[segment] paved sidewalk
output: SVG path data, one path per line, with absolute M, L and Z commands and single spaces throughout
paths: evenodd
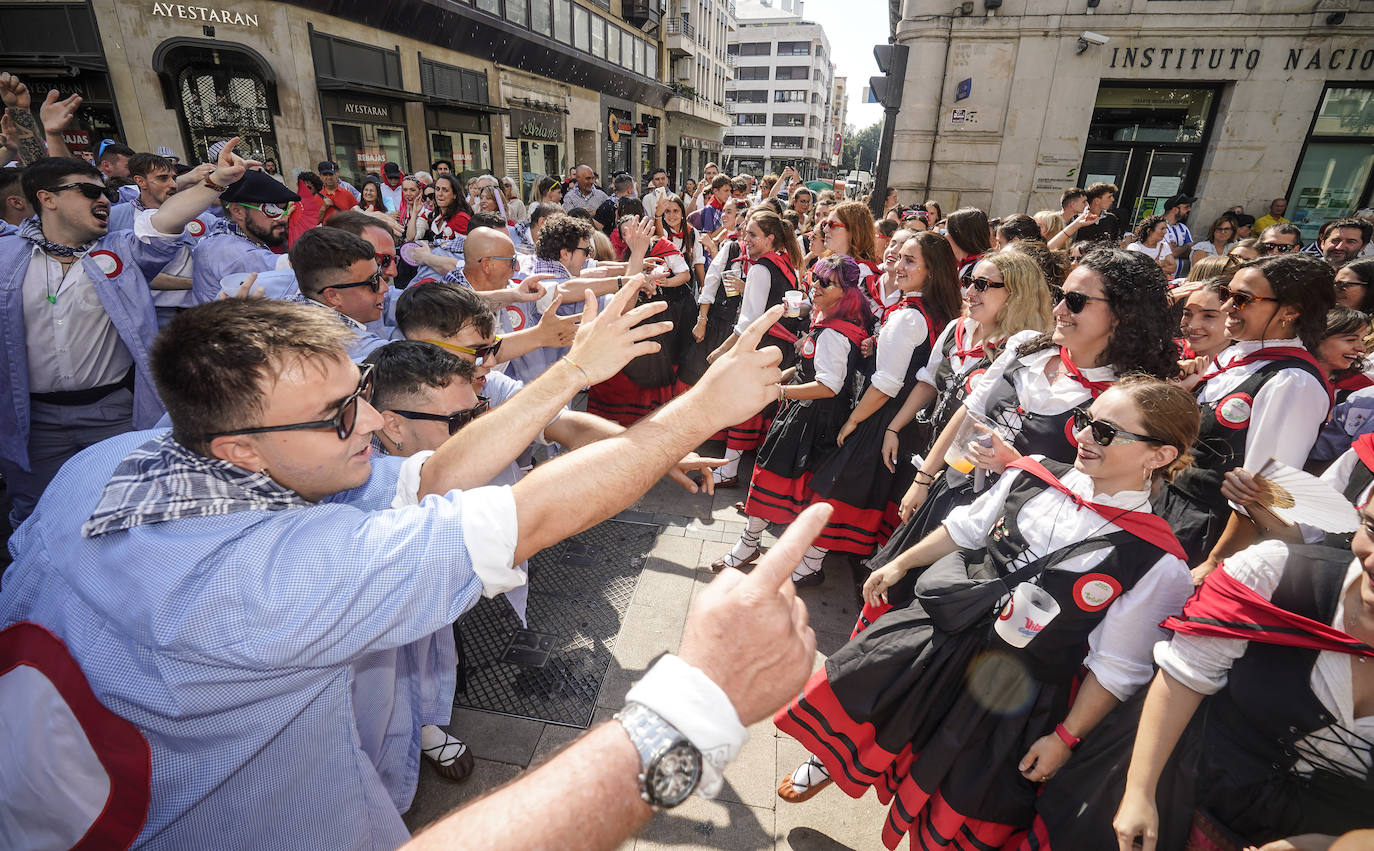
M 856 802 L 832 786 L 805 804 L 787 805 L 774 792 L 781 776 L 796 767 L 805 756 L 802 747 L 765 721 L 752 727 L 749 742 L 726 773 L 726 785 L 717 801 L 694 798 L 671 812 L 657 815 L 638 836 L 621 845 L 622 849 L 797 849 L 801 851 L 834 851 L 881 848 L 880 833 L 885 810 L 872 795 Z M 719 492 L 713 497 L 689 494 L 670 482 L 661 482 L 621 517 L 628 520 L 653 521 L 663 526 L 621 628 L 612 664 L 598 700 L 597 722 L 608 719 L 622 704 L 627 689 L 658 655 L 677 649 L 691 600 L 714 577 L 708 565 L 730 549 L 745 524 L 731 505 L 745 496 L 743 488 Z M 581 730 L 473 710 L 455 709 L 451 729 L 472 747 L 476 761 L 475 775 L 462 785 L 445 782 L 422 760 L 419 790 L 406 820 L 413 831 L 461 804 L 482 795 L 548 758 L 581 734 Z M 858 597 L 851 569 L 843 562 L 828 566 L 824 585 L 802 590 L 818 640 L 817 664 L 847 641 L 858 613 Z M 765 546 L 774 540 L 765 532 Z

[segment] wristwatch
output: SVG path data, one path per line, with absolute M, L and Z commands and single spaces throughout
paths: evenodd
M 702 757 L 700 751 L 677 729 L 648 707 L 635 702 L 629 702 L 615 717 L 622 725 L 639 754 L 641 766 L 640 774 L 641 798 L 656 811 L 676 807 L 685 801 L 697 787 L 702 775 Z

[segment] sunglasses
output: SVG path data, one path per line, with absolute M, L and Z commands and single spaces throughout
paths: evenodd
M 483 260 L 492 260 L 503 261 L 508 264 L 513 268 L 518 264 L 518 258 L 514 256 L 488 256 L 480 259 Z
M 829 231 L 835 229 L 847 229 L 846 225 L 840 222 L 826 220 L 821 223 L 821 227 L 823 231 Z
M 1294 244 L 1281 244 L 1269 242 L 1263 242 L 1261 245 L 1262 249 L 1267 253 L 1271 252 L 1276 253 L 1287 253 L 1299 248 Z
M 408 419 L 442 422 L 448 423 L 448 434 L 452 436 L 474 419 L 488 411 L 490 406 L 488 397 L 478 396 L 478 403 L 472 408 L 447 415 L 392 409 L 393 413 Z
M 281 205 L 273 203 L 255 204 L 251 204 L 239 202 L 241 206 L 248 208 L 257 210 L 270 220 L 277 220 L 290 214 L 292 204 Z
M 487 358 L 495 359 L 500 350 L 502 342 L 502 336 L 495 335 L 492 343 L 471 347 L 461 346 L 432 339 L 428 339 L 421 341 L 432 344 L 449 351 L 474 357 L 479 365 L 484 364 Z
M 379 269 L 374 275 L 363 281 L 328 286 L 321 288 L 320 292 L 331 289 L 345 289 L 361 287 L 368 287 L 372 293 L 379 292 L 383 281 L 383 271 Z
M 1228 301 L 1233 302 L 1237 310 L 1244 310 L 1251 302 L 1272 301 L 1277 302 L 1276 298 L 1259 296 L 1246 292 L 1233 290 L 1227 287 L 1223 287 L 1218 290 L 1218 294 L 1224 304 Z
M 1073 428 L 1076 433 L 1086 429 L 1090 431 L 1094 443 L 1101 447 L 1108 447 L 1119 438 L 1123 442 L 1148 442 L 1162 445 L 1166 442 L 1150 436 L 1133 433 L 1119 428 L 1105 421 L 1093 419 L 1082 407 L 1074 409 L 1072 416 Z
M 397 255 L 394 253 L 375 253 L 373 257 L 380 270 L 384 270 L 390 266 L 395 260 Z
M 585 246 L 580 245 L 573 251 L 588 254 L 594 252 L 594 246 L 589 245 Z
M 1075 314 L 1079 313 L 1085 308 L 1089 301 L 1096 301 L 1109 302 L 1107 298 L 1090 296 L 1080 291 L 1067 291 L 1054 287 L 1051 291 L 1052 306 L 1057 306 L 1062 302 L 1066 304 L 1069 311 Z
M 58 186 L 48 191 L 57 193 L 76 188 L 87 200 L 94 200 L 103 197 L 111 203 L 115 203 L 118 197 L 117 190 L 98 184 L 85 182 L 78 182 Z
M 984 277 L 969 278 L 965 286 L 980 293 L 984 293 L 989 289 L 1000 289 L 1006 286 L 1004 282 L 998 282 L 992 281 Z
M 1367 284 L 1356 282 L 1336 282 L 1334 285 L 1336 291 L 1342 293 L 1346 292 L 1349 288 L 1356 287 L 1366 287 Z
M 231 436 L 302 430 L 314 430 L 333 429 L 340 440 L 346 440 L 352 433 L 355 428 L 360 401 L 371 402 L 374 383 L 374 364 L 363 364 L 360 369 L 360 379 L 356 390 L 341 402 L 338 410 L 331 419 L 283 425 L 257 427 L 205 434 L 204 438 L 207 442 L 221 436 Z

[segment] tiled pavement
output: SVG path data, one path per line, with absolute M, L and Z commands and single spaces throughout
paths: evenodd
M 674 811 L 657 815 L 638 836 L 624 842 L 621 849 L 796 849 L 800 851 L 835 851 L 882 848 L 879 838 L 884 810 L 872 795 L 856 802 L 832 786 L 805 804 L 787 805 L 774 792 L 780 777 L 800 763 L 805 751 L 765 721 L 753 726 L 748 744 L 727 771 L 724 792 L 713 802 L 694 797 Z M 744 527 L 743 518 L 731 505 L 744 496 L 743 488 L 719 492 L 713 497 L 689 494 L 670 482 L 661 482 L 623 515 L 624 519 L 663 524 L 622 626 L 612 664 L 598 700 L 597 722 L 608 719 L 622 705 L 625 692 L 659 654 L 677 649 L 692 598 L 713 578 L 708 565 L 727 551 Z M 580 730 L 473 710 L 455 709 L 451 730 L 470 744 L 477 760 L 474 776 L 459 786 L 440 779 L 423 760 L 417 797 L 405 820 L 414 830 L 467 801 L 480 796 L 537 765 L 582 734 Z M 828 566 L 825 584 L 801 591 L 818 637 L 817 664 L 846 641 L 859 611 L 853 572 L 843 561 Z M 765 546 L 774 542 L 765 532 Z

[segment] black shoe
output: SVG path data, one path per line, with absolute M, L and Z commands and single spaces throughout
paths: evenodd
M 807 575 L 799 579 L 792 579 L 794 587 L 802 588 L 805 587 L 812 587 L 820 585 L 824 582 L 824 567 L 815 572 Z

